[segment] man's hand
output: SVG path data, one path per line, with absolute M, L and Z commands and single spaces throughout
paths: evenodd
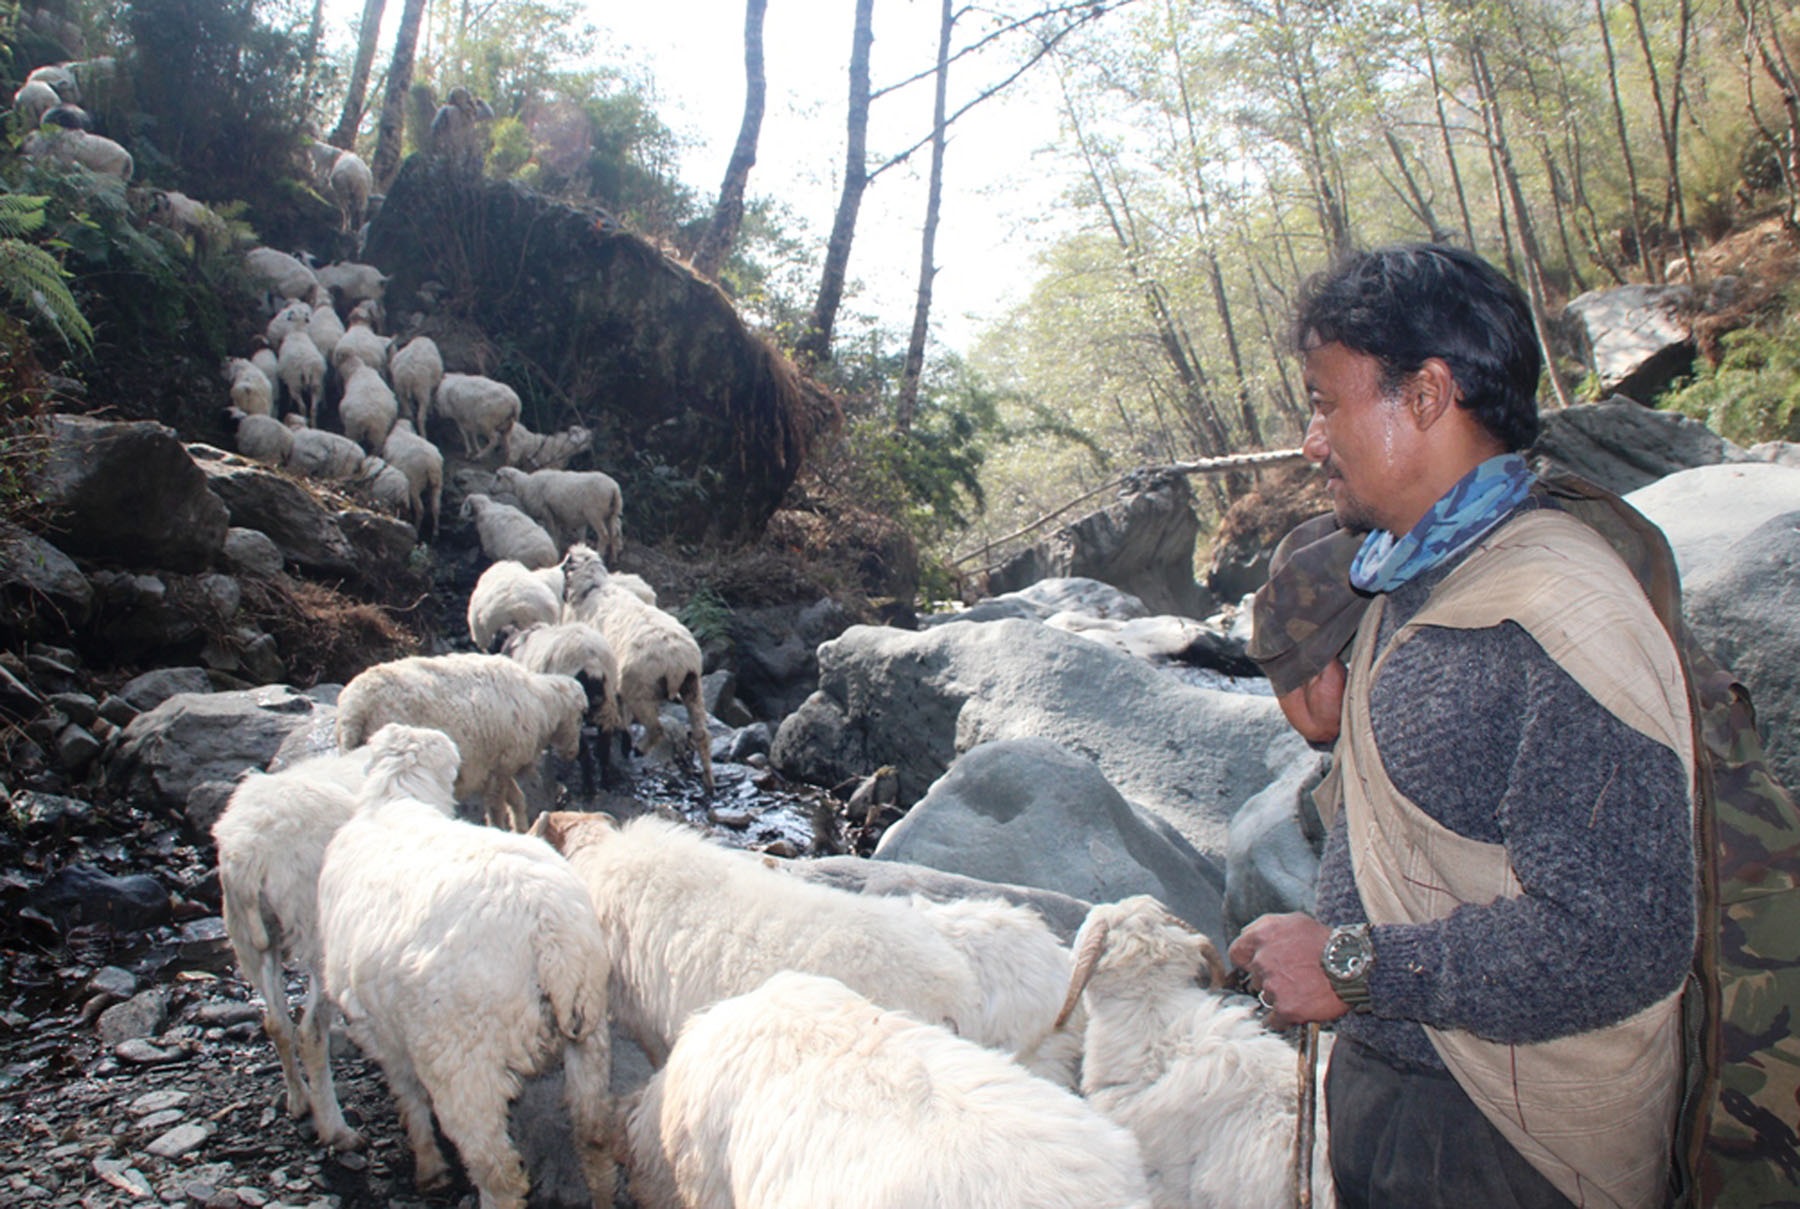
M 1329 1021 L 1345 1015 L 1349 1009 L 1336 995 L 1319 962 L 1330 928 L 1302 912 L 1262 916 L 1248 925 L 1231 945 L 1228 956 L 1233 964 L 1248 971 L 1250 985 L 1271 1011 L 1268 1023 L 1275 1028 L 1285 1028 L 1300 1023 Z
M 1342 662 L 1334 659 L 1323 668 L 1318 675 L 1298 688 L 1276 698 L 1291 725 L 1311 743 L 1326 744 L 1335 741 L 1339 733 L 1346 682 L 1346 669 Z

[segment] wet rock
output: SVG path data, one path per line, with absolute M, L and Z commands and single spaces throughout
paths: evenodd
M 141 992 L 125 1002 L 109 1008 L 101 1014 L 97 1027 L 99 1038 L 104 1045 L 115 1048 L 129 1040 L 155 1036 L 162 1031 L 168 1019 L 169 991 L 160 987 Z
M 158 879 L 145 873 L 113 878 L 91 865 L 80 863 L 67 865 L 30 896 L 31 905 L 66 929 L 83 924 L 105 924 L 119 931 L 136 931 L 160 925 L 168 919 L 170 911 L 169 893 Z
M 188 1103 L 191 1097 L 187 1092 L 174 1089 L 164 1089 L 142 1095 L 131 1101 L 126 1110 L 133 1116 L 141 1116 L 177 1108 Z
M 71 725 L 64 728 L 56 737 L 55 748 L 59 762 L 66 769 L 72 772 L 78 772 L 87 767 L 101 751 L 103 744 L 92 733 L 78 725 Z
M 178 1159 L 192 1152 L 205 1142 L 215 1130 L 210 1123 L 190 1122 L 175 1127 L 158 1137 L 144 1149 L 152 1155 L 166 1159 Z
M 128 999 L 138 991 L 138 979 L 131 972 L 116 966 L 106 966 L 95 972 L 85 985 L 85 991 L 91 994 L 110 996 L 116 1000 Z
M 755 722 L 733 733 L 730 737 L 726 752 L 726 759 L 735 762 L 743 762 L 753 755 L 768 753 L 772 740 L 770 729 L 766 723 Z
M 76 798 L 32 791 L 24 791 L 12 796 L 11 813 L 14 823 L 29 834 L 38 834 L 59 831 L 79 824 L 93 815 L 93 807 L 87 802 Z

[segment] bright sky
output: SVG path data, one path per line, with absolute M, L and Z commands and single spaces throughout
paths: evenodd
M 1026 296 L 1032 278 L 1036 243 L 1056 222 L 1060 189 L 1041 150 L 1055 141 L 1057 127 L 1047 62 L 955 124 L 947 155 L 933 307 L 934 337 L 965 350 L 980 327 Z M 775 195 L 804 220 L 815 259 L 821 263 L 838 197 L 843 161 L 853 7 L 849 0 L 769 0 L 763 35 L 768 92 L 757 160 L 748 184 L 752 195 Z M 682 177 L 705 196 L 717 191 L 741 121 L 744 90 L 742 0 L 660 0 L 656 3 L 591 3 L 591 17 L 604 32 L 602 55 L 638 55 L 654 79 L 660 117 L 690 144 L 683 158 Z M 845 308 L 871 314 L 903 339 L 912 323 L 930 151 L 922 147 L 908 164 L 883 173 L 864 195 L 849 272 L 862 289 Z M 874 89 L 930 68 L 935 60 L 939 6 L 931 0 L 877 0 L 871 72 Z M 868 160 L 871 168 L 930 132 L 933 85 L 926 79 L 872 105 Z M 952 72 L 951 108 L 1011 69 L 1000 53 Z M 331 0 L 333 34 L 348 43 L 361 10 L 361 0 Z M 379 53 L 382 62 L 390 52 L 399 3 L 389 2 Z

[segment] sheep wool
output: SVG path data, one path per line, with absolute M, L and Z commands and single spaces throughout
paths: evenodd
M 318 406 L 323 397 L 326 362 L 318 348 L 303 329 L 289 331 L 281 340 L 277 359 L 278 371 L 284 389 L 290 401 L 300 409 L 309 425 L 316 425 Z
M 507 434 L 505 446 L 505 464 L 527 472 L 543 469 L 564 469 L 573 458 L 591 447 L 592 435 L 590 430 L 578 424 L 557 433 L 535 434 L 520 421 L 514 424 Z
M 469 636 L 479 651 L 494 652 L 508 632 L 522 630 L 532 626 L 553 624 L 559 620 L 561 605 L 559 569 L 553 567 L 559 582 L 555 591 L 541 575 L 515 560 L 501 560 L 493 563 L 481 574 L 471 594 L 467 610 Z
M 390 372 L 394 388 L 405 414 L 409 415 L 417 431 L 426 432 L 432 399 L 444 376 L 444 368 L 440 350 L 436 343 L 428 337 L 419 336 L 414 338 L 390 357 Z
M 377 370 L 360 361 L 351 360 L 338 413 L 346 436 L 372 452 L 384 446 L 397 417 L 398 407 L 394 393 Z
M 421 536 L 435 537 L 440 517 L 444 470 L 443 456 L 434 444 L 418 435 L 408 420 L 398 418 L 389 433 L 381 455 L 406 475 L 409 486 L 407 513 L 419 528 Z
M 514 467 L 504 466 L 495 471 L 495 486 L 515 496 L 521 508 L 551 534 L 559 549 L 565 549 L 593 533 L 607 561 L 616 561 L 622 550 L 622 495 L 616 480 L 598 471 L 537 470 L 528 474 Z
M 615 1182 L 605 948 L 592 908 L 574 873 L 543 842 L 457 821 L 439 803 L 402 797 L 365 799 L 328 845 L 318 880 L 318 901 L 326 986 L 388 1078 L 414 1155 L 417 1184 L 425 1192 L 445 1183 L 449 1166 L 434 1137 L 433 1118 L 456 1148 L 486 1208 L 524 1209 L 530 1184 L 523 1164 L 507 1133 L 507 1108 L 525 1079 L 561 1061 L 574 1140 L 594 1205 L 612 1205 Z M 456 748 L 433 731 L 391 726 L 376 732 L 371 743 L 371 779 L 390 759 L 408 759 L 454 777 Z
M 339 694 L 336 735 L 340 749 L 349 750 L 364 745 L 381 726 L 393 722 L 438 729 L 453 739 L 462 757 L 455 788 L 458 801 L 481 795 L 489 824 L 523 831 L 528 823 L 526 802 L 515 778 L 550 748 L 568 760 L 578 756 L 581 722 L 588 703 L 586 694 L 574 678 L 537 674 L 499 655 L 463 653 L 439 656 L 416 656 L 373 666 L 354 677 Z
M 438 387 L 434 408 L 455 425 L 463 442 L 464 452 L 471 460 L 481 460 L 497 448 L 520 416 L 520 402 L 517 394 L 506 384 L 478 375 L 445 373 Z
M 832 979 L 785 971 L 746 994 L 723 1001 L 689 1019 L 664 1068 L 649 1084 L 627 1122 L 634 1194 L 650 1209 L 775 1209 L 790 1206 L 856 1205 L 860 1209 L 917 1209 L 921 1206 L 979 1206 L 983 1209 L 1149 1209 L 1145 1172 L 1132 1137 L 1067 1091 L 1035 1078 L 999 1054 L 899 1012 L 883 1009 Z

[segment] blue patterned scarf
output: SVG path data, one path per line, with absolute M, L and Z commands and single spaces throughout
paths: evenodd
M 1477 541 L 1526 498 L 1535 479 L 1521 454 L 1509 453 L 1484 461 L 1459 480 L 1405 535 L 1398 538 L 1384 529 L 1370 532 L 1353 562 L 1350 574 L 1352 585 L 1365 592 L 1388 592 L 1455 555 Z

